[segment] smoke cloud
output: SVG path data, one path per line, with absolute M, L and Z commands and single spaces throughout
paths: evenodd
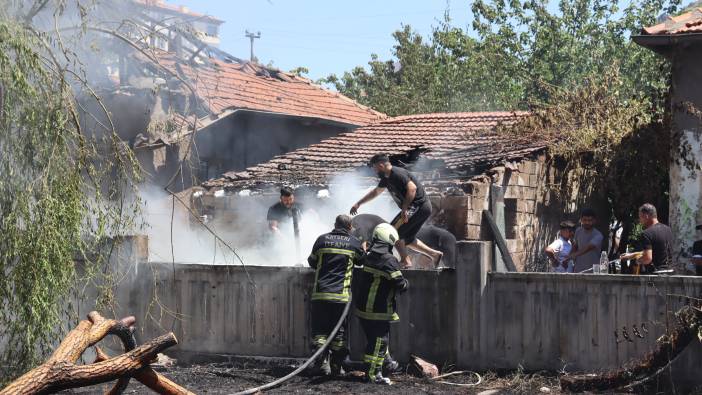
M 285 266 L 306 265 L 306 260 L 317 237 L 332 230 L 335 218 L 339 214 L 348 213 L 351 206 L 375 186 L 353 173 L 346 173 L 333 178 L 328 189 L 320 190 L 316 196 L 296 195 L 296 201 L 304 207 L 300 224 L 300 241 L 299 254 L 291 221 L 280 225 L 281 234 L 277 237 L 269 232 L 266 216 L 269 207 L 279 201 L 277 195 L 252 195 L 243 190 L 234 197 L 216 196 L 213 199 L 229 199 L 230 203 L 226 208 L 216 210 L 207 225 L 236 250 L 246 265 L 259 266 Z M 150 261 L 207 264 L 241 264 L 232 252 L 196 221 L 191 220 L 191 215 L 176 199 L 174 209 L 173 198 L 157 188 L 146 187 L 142 192 L 146 229 L 149 240 Z M 384 194 L 363 206 L 358 212 L 376 214 L 389 221 L 399 210 L 388 194 Z

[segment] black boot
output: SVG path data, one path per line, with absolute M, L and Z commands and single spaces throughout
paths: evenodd
M 388 378 L 383 376 L 381 372 L 377 372 L 373 377 L 370 377 L 367 373 L 365 378 L 367 382 L 375 384 L 387 385 L 391 385 L 394 383 Z
M 325 352 L 320 355 L 315 361 L 313 365 L 310 367 L 309 372 L 312 375 L 320 375 L 327 376 L 331 374 L 331 370 L 328 352 Z
M 388 375 L 392 375 L 397 373 L 401 373 L 403 371 L 399 363 L 390 356 L 390 354 L 387 354 L 384 359 L 383 364 L 382 370 L 384 374 Z
M 332 376 L 339 376 L 346 373 L 346 372 L 350 371 L 349 366 L 351 365 L 351 361 L 348 355 L 348 350 L 340 350 L 336 351 L 332 351 L 330 361 L 330 368 Z

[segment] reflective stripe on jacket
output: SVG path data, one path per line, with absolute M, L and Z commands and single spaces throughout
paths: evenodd
M 336 229 L 331 232 L 320 236 L 316 241 L 308 260 L 309 265 L 315 269 L 315 278 L 311 300 L 321 300 L 333 302 L 345 303 L 349 301 L 351 282 L 354 265 L 364 256 L 360 241 L 354 237 L 346 230 Z
M 379 254 L 371 251 L 364 260 L 364 267 L 354 269 L 354 313 L 362 319 L 388 321 L 398 321 L 399 317 L 396 311 L 396 292 L 404 292 L 408 287 L 408 283 L 399 269 L 399 261 L 390 253 Z

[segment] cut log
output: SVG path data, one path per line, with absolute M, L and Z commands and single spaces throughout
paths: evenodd
M 195 395 L 191 392 L 168 379 L 164 376 L 154 371 L 150 366 L 146 366 L 134 374 L 133 378 L 140 382 L 157 393 L 164 395 Z M 100 348 L 96 346 L 96 363 L 110 359 Z M 105 394 L 108 395 L 115 395 L 122 392 L 114 392 L 120 385 L 119 381 L 114 388 Z
M 594 391 L 605 391 L 617 389 L 637 383 L 643 382 L 657 374 L 673 360 L 698 336 L 699 330 L 702 325 L 702 311 L 690 306 L 685 306 L 676 312 L 677 325 L 670 335 L 661 337 L 657 342 L 656 349 L 639 360 L 617 370 L 599 374 L 564 376 L 560 379 L 561 388 L 565 391 L 575 392 Z
M 157 354 L 167 348 L 178 343 L 172 332 L 161 336 L 135 348 L 133 332 L 134 317 L 127 317 L 121 320 L 105 319 L 96 312 L 91 312 L 86 320 L 81 321 L 64 339 L 51 356 L 44 364 L 28 372 L 0 391 L 0 395 L 31 394 L 42 394 L 55 392 L 67 389 L 93 385 L 119 379 L 110 393 L 117 394 L 124 390 L 131 376 L 143 374 L 144 384 L 153 389 L 157 388 L 162 389 L 167 394 L 189 394 L 185 390 L 152 371 L 149 366 Z M 75 363 L 88 346 L 95 344 L 109 334 L 113 334 L 121 339 L 126 352 L 114 358 L 106 359 L 104 353 L 98 353 L 99 362 L 87 365 L 76 365 Z

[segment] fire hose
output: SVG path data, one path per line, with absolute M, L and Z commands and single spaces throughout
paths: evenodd
M 232 395 L 244 395 L 257 393 L 257 392 L 274 388 L 282 384 L 296 376 L 316 360 L 328 347 L 343 324 L 345 319 L 347 316 L 350 309 L 351 301 L 348 301 L 338 322 L 331 332 L 323 346 L 319 348 L 316 352 L 299 367 L 292 372 L 285 376 L 267 384 L 257 387 L 238 392 Z

